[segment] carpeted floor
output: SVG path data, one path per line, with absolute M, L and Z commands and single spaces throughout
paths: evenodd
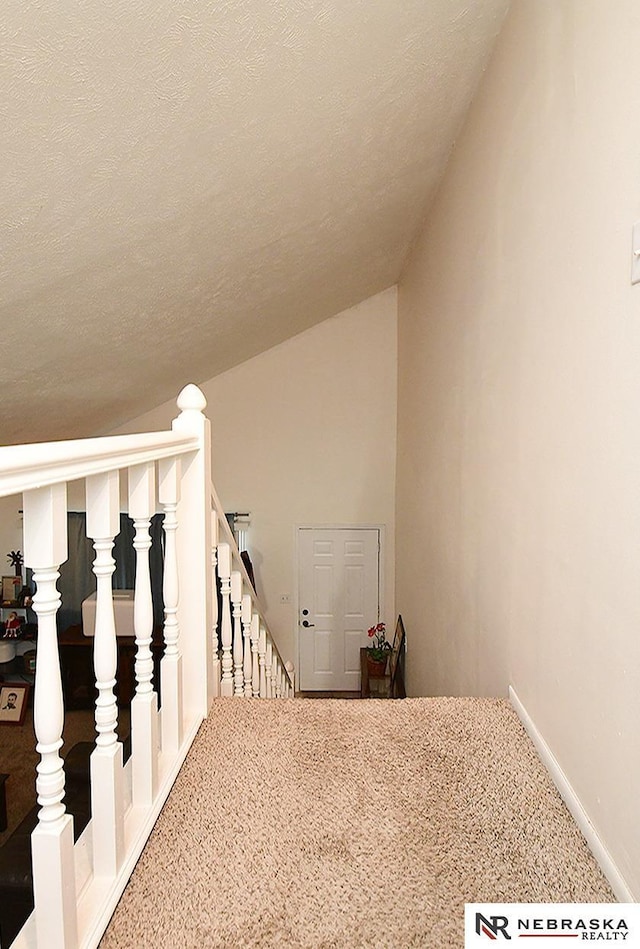
M 307 949 L 437 949 L 463 946 L 463 905 L 470 901 L 614 901 L 614 897 L 558 795 L 509 703 L 500 699 L 411 699 L 403 701 L 300 701 L 220 700 L 213 705 L 102 941 L 101 949 L 138 949 L 161 946 L 170 949 L 303 947 Z

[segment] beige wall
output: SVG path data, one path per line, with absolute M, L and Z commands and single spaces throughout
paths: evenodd
M 22 531 L 23 519 L 20 513 L 22 506 L 22 495 L 16 495 L 5 498 L 0 498 L 0 575 L 10 575 L 14 572 L 6 555 L 12 550 L 20 550 L 24 555 L 24 547 Z
M 640 12 L 633 0 L 516 0 L 456 148 L 436 202 L 399 286 L 399 413 L 397 499 L 397 604 L 413 637 L 409 682 L 412 693 L 506 694 L 510 682 L 559 761 L 636 897 L 640 898 L 640 572 L 640 286 L 630 287 L 631 225 L 640 218 L 640 114 L 632 101 L 637 82 Z
M 226 510 L 251 512 L 250 550 L 254 563 L 258 588 L 266 608 L 268 621 L 276 636 L 282 656 L 297 663 L 294 558 L 295 525 L 384 524 L 386 529 L 385 617 L 392 626 L 394 619 L 394 558 L 397 326 L 397 292 L 393 287 L 218 376 L 201 386 L 208 402 L 206 411 L 212 422 L 213 480 Z M 168 403 L 153 412 L 140 417 L 118 431 L 139 431 L 167 427 L 176 412 L 175 403 Z M 290 605 L 279 602 L 282 594 L 290 594 Z

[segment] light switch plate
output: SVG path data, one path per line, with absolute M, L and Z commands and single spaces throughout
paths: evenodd
M 634 284 L 640 283 L 640 222 L 636 222 L 633 227 L 632 236 L 632 256 L 631 279 L 631 283 Z

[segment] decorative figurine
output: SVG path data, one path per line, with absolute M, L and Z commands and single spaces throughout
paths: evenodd
M 16 639 L 19 635 L 21 627 L 21 622 L 16 612 L 12 611 L 9 615 L 5 625 L 5 638 L 10 639 Z

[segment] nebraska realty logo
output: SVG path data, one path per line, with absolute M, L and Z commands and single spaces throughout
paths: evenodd
M 533 940 L 566 939 L 603 943 L 614 942 L 636 949 L 640 949 L 640 904 L 465 904 L 465 947 L 488 946 L 490 941 L 500 942 L 524 939 Z M 539 944 L 534 941 L 531 948 Z

